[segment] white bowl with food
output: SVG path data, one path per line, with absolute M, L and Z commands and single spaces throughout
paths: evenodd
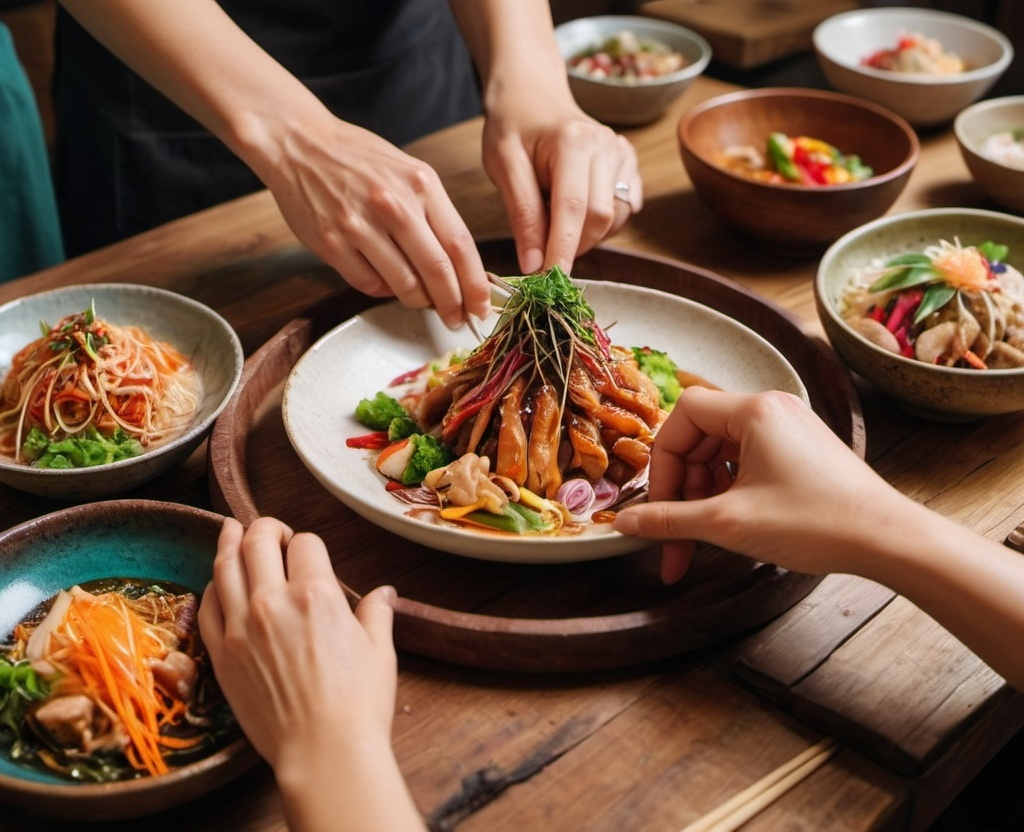
M 938 420 L 957 421 L 1024 410 L 1024 226 L 1023 218 L 981 209 L 941 208 L 909 212 L 880 218 L 844 235 L 827 250 L 820 262 L 813 286 L 818 314 L 833 348 L 851 369 L 913 413 Z
M 691 30 L 670 22 L 640 16 L 606 15 L 569 20 L 555 28 L 555 35 L 561 55 L 566 62 L 569 84 L 577 103 L 591 116 L 607 124 L 626 126 L 642 125 L 656 120 L 703 72 L 711 58 L 711 48 L 705 39 Z
M 129 490 L 173 468 L 197 449 L 239 383 L 244 359 L 240 341 L 228 322 L 206 305 L 177 293 L 138 284 L 84 284 L 23 297 L 0 306 L 0 483 L 37 495 L 69 501 L 93 500 Z
M 854 10 L 829 17 L 815 28 L 812 41 L 821 68 L 830 85 L 840 91 L 870 100 L 895 112 L 916 127 L 930 127 L 950 122 L 961 110 L 981 98 L 1004 73 L 1015 54 L 1010 40 L 996 29 L 965 16 L 929 9 L 895 7 Z
M 964 161 L 974 179 L 989 198 L 1001 207 L 1017 213 L 1024 213 L 1024 94 L 984 100 L 976 103 L 961 112 L 954 121 L 954 132 Z

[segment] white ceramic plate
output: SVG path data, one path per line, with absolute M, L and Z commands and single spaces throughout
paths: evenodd
M 476 340 L 467 328 L 449 332 L 432 311 L 411 309 L 389 302 L 349 319 L 319 339 L 295 365 L 285 385 L 282 407 L 287 436 L 304 464 L 328 491 L 363 517 L 400 536 L 445 552 L 483 559 L 514 562 L 551 563 L 600 559 L 650 547 L 651 542 L 606 531 L 583 535 L 519 537 L 441 527 L 405 516 L 409 507 L 389 495 L 372 464 L 373 453 L 346 447 L 345 439 L 368 432 L 353 416 L 357 402 L 386 389 L 390 380 L 455 348 L 475 346 Z M 616 283 L 578 280 L 597 318 L 616 345 L 647 346 L 666 352 L 678 366 L 728 390 L 748 392 L 778 389 L 809 398 L 797 372 L 771 344 L 735 320 L 696 302 L 659 291 Z M 480 331 L 489 333 L 497 318 L 485 321 Z

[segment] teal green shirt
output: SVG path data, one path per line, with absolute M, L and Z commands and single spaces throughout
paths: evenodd
M 23 68 L 18 60 L 9 30 L 0 22 L 0 282 L 28 274 L 63 261 L 64 253 L 49 160 L 41 121 L 35 98 Z

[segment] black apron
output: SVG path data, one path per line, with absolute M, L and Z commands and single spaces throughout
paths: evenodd
M 55 174 L 67 255 L 74 256 L 263 187 L 258 178 L 213 135 L 130 71 L 60 8 L 57 29 Z M 468 54 L 446 0 L 222 0 L 221 5 L 244 31 L 302 81 L 341 119 L 360 125 L 399 145 L 480 113 L 479 89 Z

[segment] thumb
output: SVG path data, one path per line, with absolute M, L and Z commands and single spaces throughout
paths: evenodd
M 392 637 L 394 610 L 394 604 L 398 597 L 394 587 L 385 585 L 378 587 L 365 596 L 358 604 L 355 613 L 358 620 L 375 646 L 392 645 Z

